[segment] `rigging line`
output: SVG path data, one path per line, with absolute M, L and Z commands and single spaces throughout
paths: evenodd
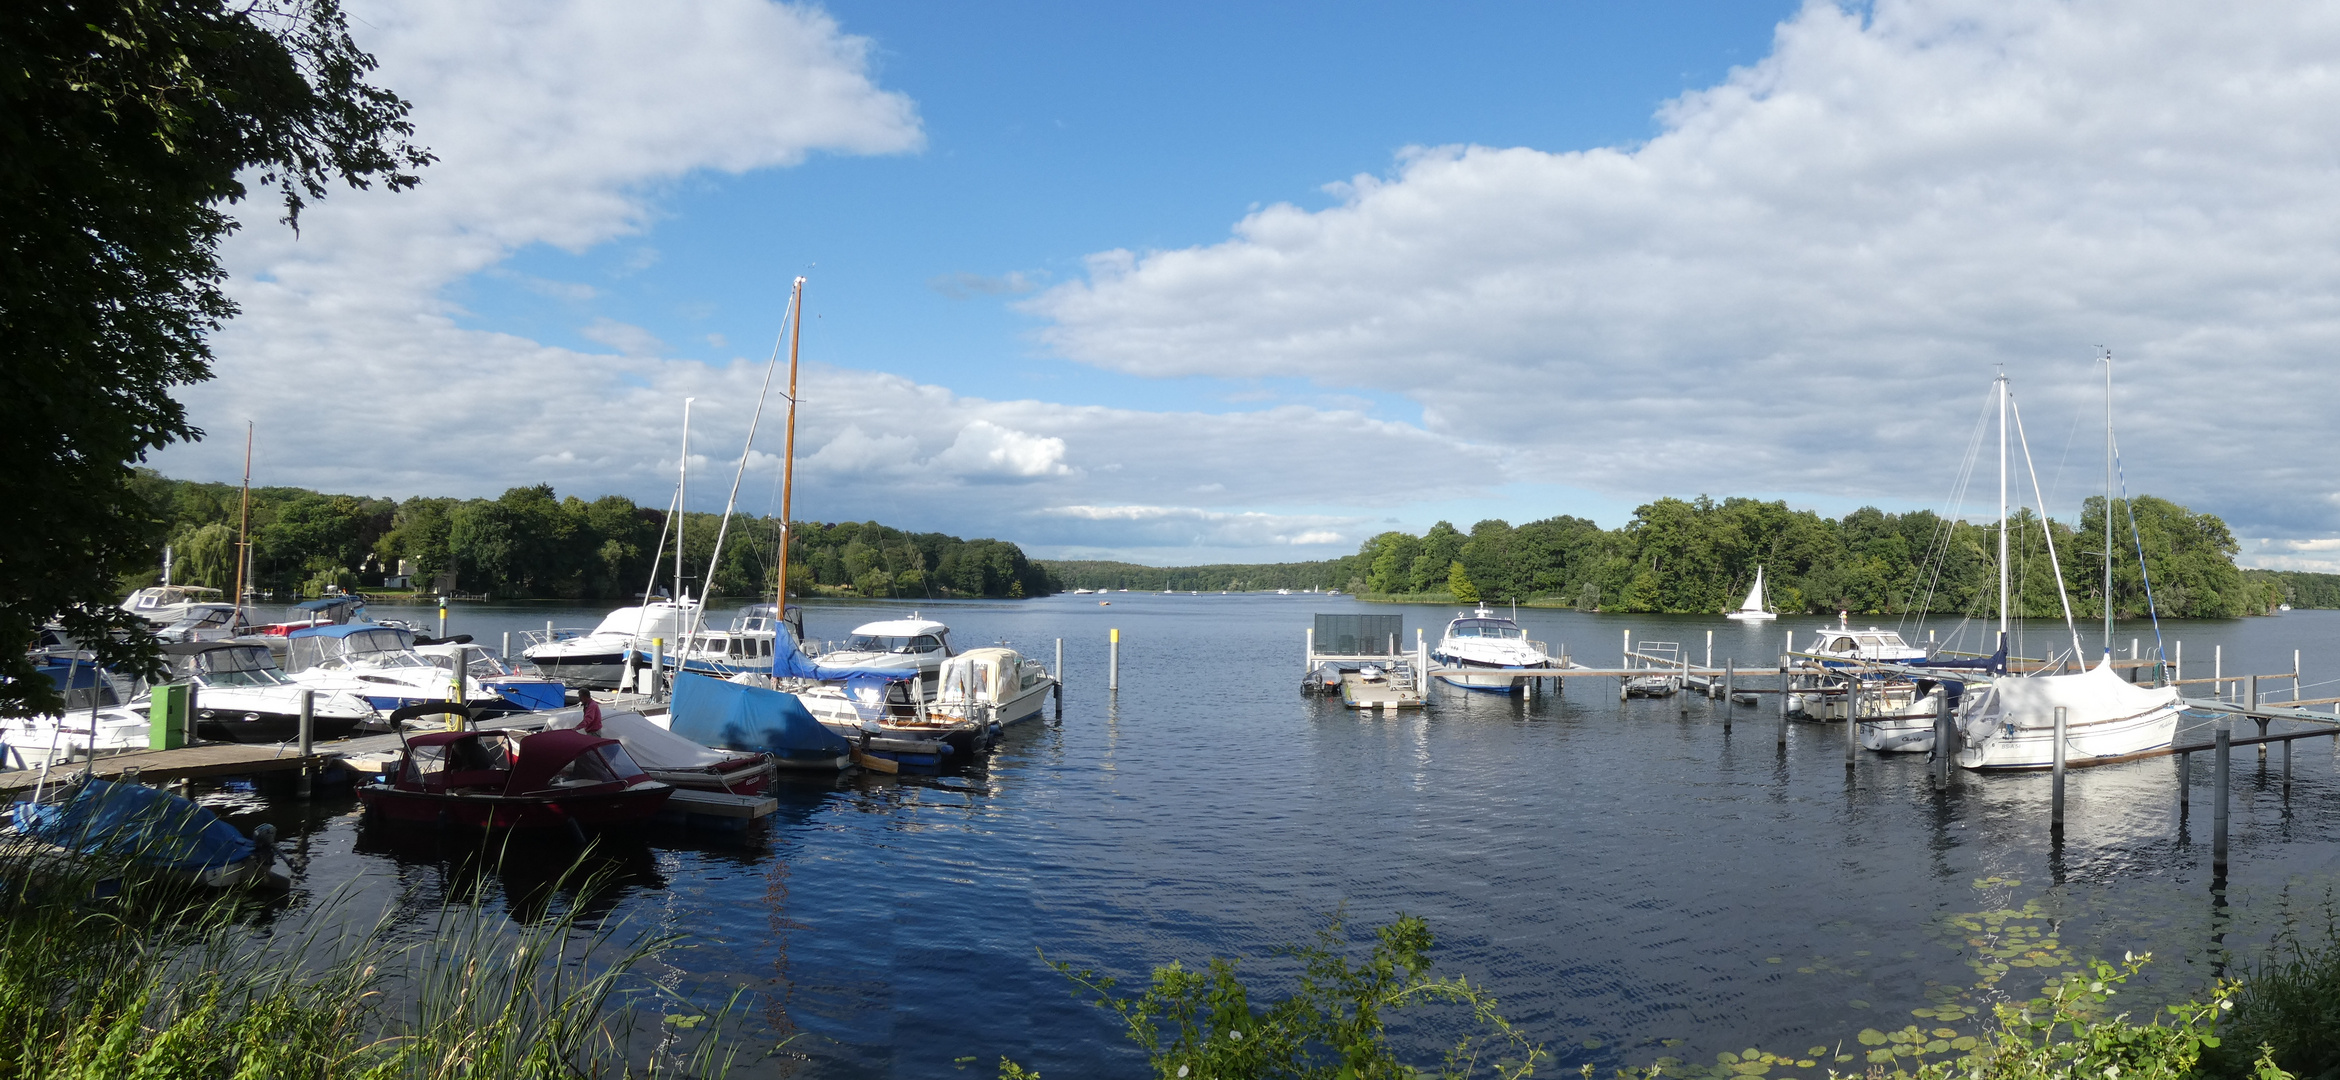
M 739 490 L 752 454 L 753 443 L 769 392 L 778 357 L 786 340 L 788 316 L 784 314 L 782 328 L 775 344 L 751 419 L 751 424 L 731 489 L 710 560 L 708 573 L 700 607 L 693 613 L 686 640 L 694 638 L 703 624 L 706 607 L 706 594 L 712 591 L 717 570 L 719 566 L 730 520 L 735 509 Z
M 679 522 L 677 511 L 683 488 L 678 483 L 666 515 L 666 519 L 662 524 L 658 547 L 650 563 L 650 579 L 646 584 L 642 603 L 637 609 L 637 623 L 632 639 L 639 639 L 645 624 L 655 582 L 662 561 L 668 526 Z M 634 641 L 629 639 L 628 646 L 629 653 L 635 646 Z M 679 548 L 681 531 L 677 529 L 677 543 Z
M 2067 626 L 2071 633 L 2075 657 L 2081 655 L 2081 647 L 2060 568 L 2060 559 L 2053 544 L 2052 528 L 2043 506 L 2040 513 L 2043 536 L 2051 562 L 2051 568 L 2056 580 L 2059 599 Z M 2035 498 L 2040 496 L 2039 484 L 2020 417 L 2020 410 L 2018 405 L 2013 411 L 2019 443 L 2023 448 L 2025 464 L 2034 486 Z
M 2066 466 L 2082 413 L 2076 410 L 2071 430 L 2067 434 L 2067 440 L 2057 467 L 2050 477 L 2049 491 L 2053 492 L 2060 491 L 2060 477 Z M 2042 501 L 2041 511 L 2044 517 L 2046 511 L 2046 503 L 2052 500 L 2052 495 Z
M 2118 450 L 2117 438 L 2107 431 L 2113 445 L 2115 467 L 2125 512 L 2131 526 L 2133 543 L 2138 553 L 2141 579 L 2147 595 L 2148 609 L 2155 631 L 2158 658 L 2167 661 L 2167 652 L 2158 615 L 2158 603 L 2154 596 L 2140 532 L 2134 514 L 2134 501 L 2126 490 L 2125 465 Z M 2108 596 L 2105 602 L 2111 602 Z
M 1993 393 L 1984 396 L 1968 441 L 1968 446 L 1959 471 L 1953 482 L 1948 504 L 1949 515 L 1937 524 L 1935 537 L 1930 539 L 1927 556 L 1933 570 L 1927 581 L 1923 603 L 1919 609 L 1918 621 L 1921 626 L 1932 609 L 1932 604 L 1955 537 L 1956 526 L 1979 454 L 1993 402 Z

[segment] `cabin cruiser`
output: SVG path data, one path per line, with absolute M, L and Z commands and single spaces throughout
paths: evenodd
M 295 681 L 278 668 L 268 647 L 254 642 L 180 642 L 162 647 L 174 680 L 193 682 L 198 688 L 194 703 L 197 736 L 205 740 L 247 743 L 279 743 L 297 740 L 302 692 L 318 689 Z M 316 693 L 312 705 L 312 738 L 318 741 L 341 739 L 365 730 L 380 730 L 378 713 L 366 697 L 338 690 Z
M 1517 692 L 1527 676 L 1508 673 L 1526 669 L 1550 667 L 1551 662 L 1543 643 L 1527 639 L 1523 630 L 1514 620 L 1499 616 L 1483 605 L 1452 620 L 1431 655 L 1432 662 L 1440 667 L 1478 669 L 1469 674 L 1441 674 L 1439 678 L 1453 685 L 1472 690 L 1506 693 Z
M 792 641 L 802 643 L 801 610 L 791 606 L 786 620 L 780 619 L 777 604 L 754 604 L 733 619 L 728 630 L 703 629 L 667 643 L 659 661 L 670 675 L 675 669 L 726 678 L 745 672 L 762 672 L 770 670 L 775 652 L 774 644 L 779 634 L 788 633 Z M 652 658 L 648 650 L 636 649 L 631 655 L 632 667 L 645 667 Z
M 1017 651 L 1002 646 L 972 649 L 946 660 L 941 670 L 938 692 L 927 710 L 931 713 L 970 719 L 982 719 L 1002 727 L 1038 716 L 1057 683 L 1043 662 L 1022 657 Z
M 1827 723 L 1846 719 L 1847 700 L 1842 689 L 1843 676 L 1831 672 L 1877 664 L 1923 666 L 1929 658 L 1925 649 L 1909 645 L 1897 632 L 1872 626 L 1865 629 L 1851 628 L 1848 616 L 1840 613 L 1839 626 L 1817 630 L 1809 647 L 1801 652 L 1808 662 L 1806 670 L 1818 673 L 1801 678 L 1801 690 L 1790 694 L 1787 706 L 1790 716 Z M 1920 751 L 1931 749 L 1933 707 L 1926 695 L 1932 688 L 1902 674 L 1866 670 L 1861 676 L 1860 718 L 1866 741 L 1878 743 L 1870 749 Z
M 446 702 L 454 692 L 451 666 L 442 669 L 415 651 L 412 631 L 362 622 L 297 629 L 287 635 L 287 666 L 294 682 L 317 689 L 357 694 L 378 709 L 387 711 L 425 702 Z M 514 709 L 497 690 L 467 681 L 464 703 L 471 708 L 503 713 Z
M 865 722 L 890 716 L 913 716 L 936 695 L 943 666 L 954 655 L 948 643 L 947 625 L 915 616 L 908 619 L 873 622 L 857 627 L 847 641 L 822 653 L 818 660 L 823 667 L 853 668 L 865 676 L 844 684 L 825 682 L 804 687 L 797 692 L 804 707 L 822 724 L 840 732 L 859 732 Z M 898 682 L 882 678 L 897 673 Z
M 235 605 L 224 603 L 196 603 L 185 605 L 183 617 L 155 631 L 158 637 L 165 642 L 228 640 L 247 630 Z
M 199 586 L 177 585 L 160 585 L 138 589 L 122 602 L 121 607 L 138 615 L 159 626 L 166 626 L 185 619 L 190 606 L 215 602 L 222 594 L 220 589 Z
M 625 676 L 629 651 L 650 654 L 654 640 L 671 645 L 683 637 L 701 605 L 685 595 L 680 603 L 664 599 L 614 610 L 589 632 L 566 628 L 522 635 L 529 643 L 522 655 L 542 673 L 571 687 L 615 689 Z
M 1840 613 L 1839 627 L 1819 629 L 1807 653 L 1814 654 L 1822 666 L 1841 667 L 1862 663 L 1924 664 L 1929 655 L 1923 648 L 1910 645 L 1896 632 L 1872 626 L 1865 629 L 1850 628 L 1848 616 Z
M 136 681 L 94 665 L 87 652 L 65 648 L 33 658 L 64 698 L 64 714 L 0 718 L 0 769 L 37 768 L 44 764 L 61 764 L 92 755 L 148 748 L 149 726 L 144 710 L 130 706 L 140 688 Z
M 567 688 L 556 680 L 523 674 L 482 645 L 455 641 L 413 646 L 413 651 L 436 670 L 441 686 L 451 686 L 455 664 L 464 664 L 467 686 L 495 694 L 513 709 L 535 712 L 561 709 L 566 705 Z M 444 700 L 443 692 L 437 700 Z

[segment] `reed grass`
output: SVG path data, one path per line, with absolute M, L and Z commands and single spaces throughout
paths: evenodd
M 211 893 L 139 873 L 125 856 L 80 857 L 10 841 L 0 846 L 0 1078 L 280 1078 L 414 1080 L 517 1078 L 551 1080 L 592 1076 L 723 1076 L 734 1062 L 722 1032 L 731 1009 L 701 1010 L 630 973 L 678 945 L 672 937 L 626 933 L 622 925 L 582 926 L 578 909 L 526 924 L 488 911 L 479 902 L 441 907 L 419 942 L 398 944 L 391 913 L 358 931 L 318 910 L 292 932 L 263 932 L 248 919 L 249 896 Z

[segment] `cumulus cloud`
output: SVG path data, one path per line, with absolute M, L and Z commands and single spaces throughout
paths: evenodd
M 954 299 L 964 299 L 979 296 L 999 296 L 1020 295 L 1032 292 L 1039 288 L 1043 275 L 1013 271 L 1003 275 L 991 276 L 962 272 L 937 276 L 928 281 L 928 286 L 935 291 Z
M 579 333 L 586 338 L 609 346 L 630 357 L 646 357 L 659 355 L 665 344 L 644 328 L 602 317 L 581 328 Z
M 2340 331 L 2340 8 L 2301 3 L 2228 8 L 2089 0 L 1885 0 L 1848 9 L 1815 1 L 1779 27 L 1771 56 L 1664 107 L 1662 132 L 1643 145 L 1567 152 L 1476 146 L 1412 148 L 1389 173 L 1334 184 L 1329 209 L 1274 205 L 1241 219 L 1230 239 L 1206 247 L 1093 255 L 1086 276 L 1025 301 L 1063 356 L 1146 376 L 1293 376 L 1400 393 L 1420 403 L 1431 434 L 1503 445 L 1512 477 L 1551 476 L 1625 496 L 1743 491 L 1926 503 L 1951 481 L 1969 409 L 2004 363 L 2039 430 L 2100 407 L 2093 346 L 2110 345 L 2120 361 L 2119 410 L 2131 486 L 2222 514 L 2244 534 L 2293 537 L 2340 534 L 2326 422 L 2286 404 L 2333 381 Z

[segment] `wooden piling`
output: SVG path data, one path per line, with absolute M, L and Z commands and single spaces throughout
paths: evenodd
M 2177 755 L 2178 763 L 2179 804 L 2181 820 L 2186 817 L 2190 808 L 2190 752 L 2182 752 Z
M 1780 660 L 1778 682 L 1778 703 L 1776 745 L 1778 749 L 1784 752 L 1787 743 L 1788 719 L 1788 703 L 1790 684 L 1790 672 L 1789 659 L 1784 653 Z
M 1733 695 L 1735 679 L 1735 658 L 1727 659 L 1723 683 L 1723 725 L 1725 735 L 1730 734 L 1735 706 Z
M 1934 785 L 1938 788 L 1946 788 L 1949 780 L 1951 756 L 1955 751 L 1950 737 L 1954 726 L 1947 706 L 1945 690 L 1938 686 L 1929 695 L 1934 705 L 1934 739 L 1932 767 Z
M 1857 733 L 1858 723 L 1857 718 L 1860 701 L 1859 679 L 1857 675 L 1848 679 L 1845 697 L 1845 751 L 1844 766 L 1849 775 L 1854 769 L 1858 744 Z
M 2247 708 L 2252 711 L 2258 710 L 2260 701 L 2258 675 L 2254 673 L 2247 676 Z M 2265 717 L 2253 717 L 2257 726 L 2258 734 L 2263 738 L 2268 732 L 2270 720 Z M 2261 741 L 2258 745 L 2258 758 L 2263 763 L 2267 758 L 2267 744 Z
M 313 740 L 314 690 L 303 690 L 301 694 L 298 723 L 298 741 L 299 755 L 303 762 L 297 777 L 296 793 L 298 798 L 305 800 L 312 798 L 312 776 L 313 768 L 308 762 L 312 754 Z
M 2214 774 L 2213 871 L 2216 878 L 2223 880 L 2226 875 L 2228 862 L 2230 733 L 2222 721 L 2215 732 Z

